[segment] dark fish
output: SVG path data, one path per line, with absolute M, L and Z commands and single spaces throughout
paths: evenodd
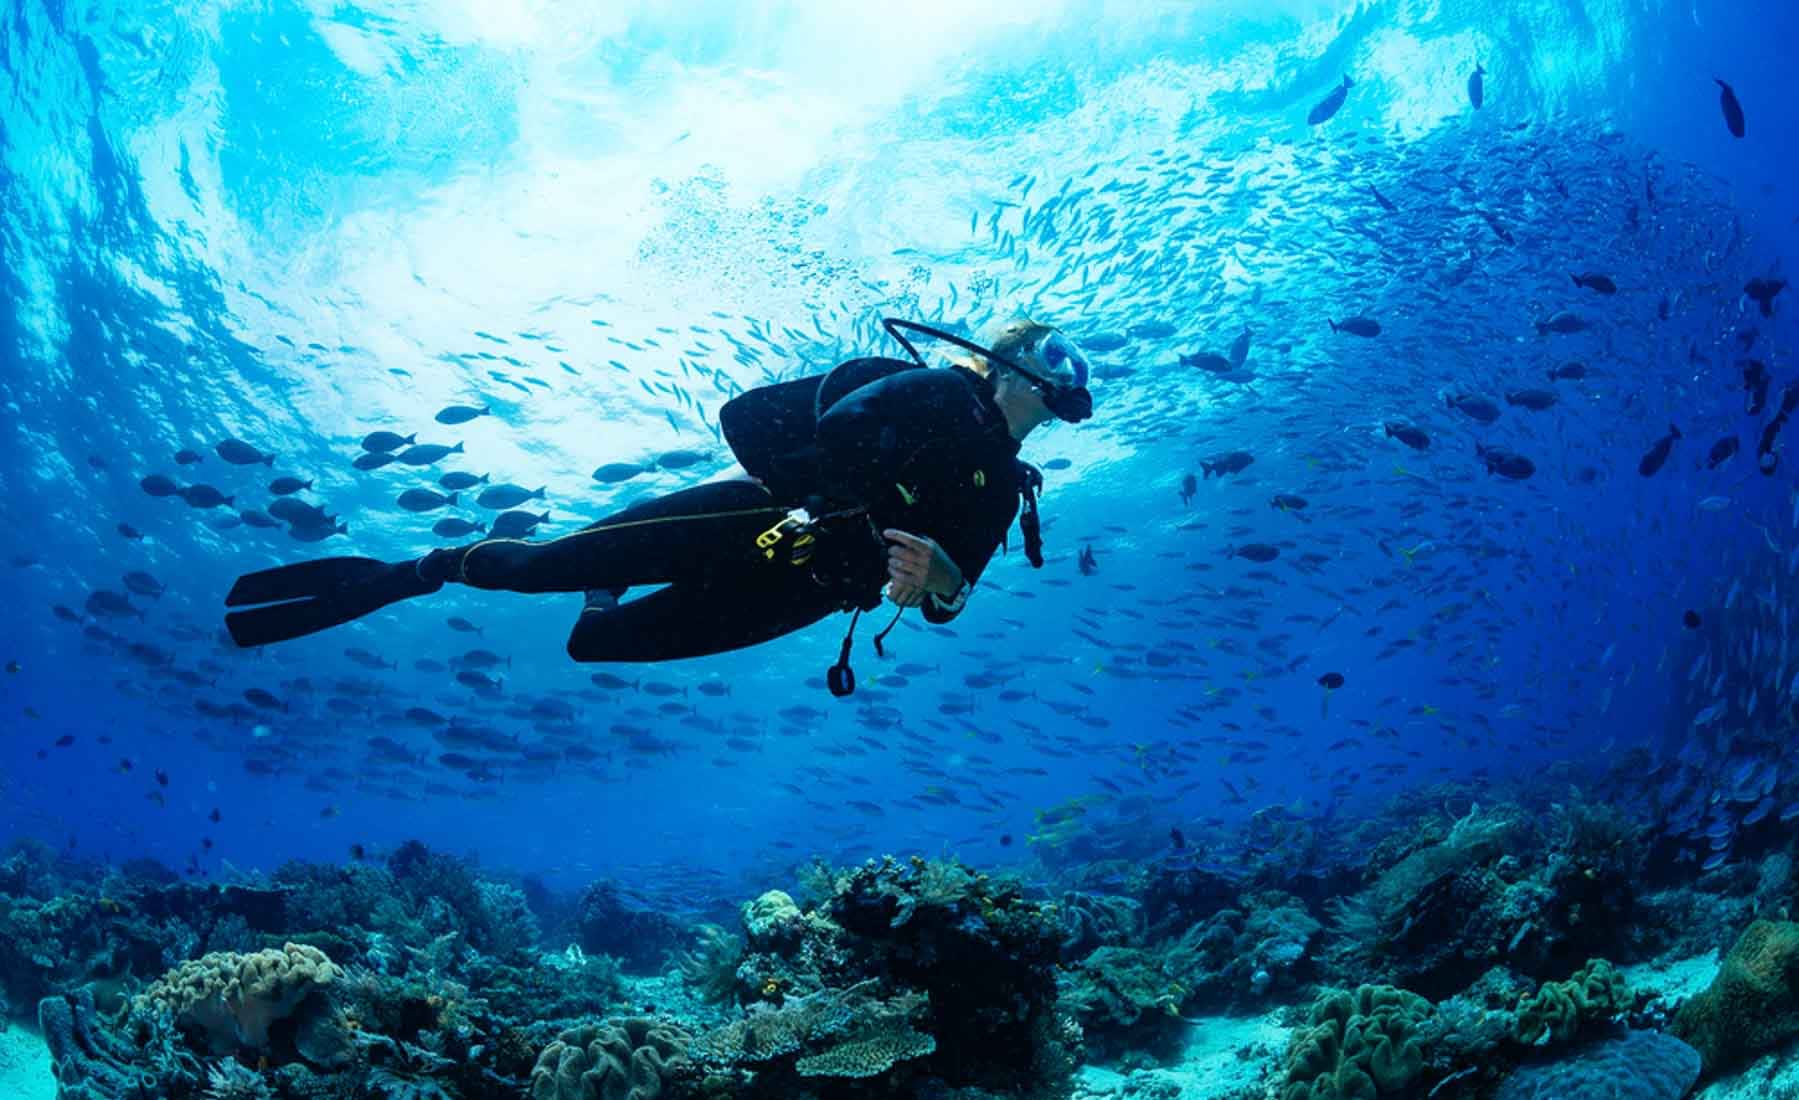
M 1720 105 L 1727 128 L 1733 136 L 1740 139 L 1744 137 L 1746 130 L 1744 113 L 1732 87 L 1722 79 L 1713 78 L 1720 88 Z
M 1375 186 L 1369 184 L 1368 189 L 1372 196 L 1383 209 L 1390 213 L 1397 213 L 1397 206 L 1392 202 Z
M 1765 406 L 1771 378 L 1764 363 L 1758 360 L 1746 360 L 1743 366 L 1744 388 L 1748 395 L 1746 410 L 1748 415 L 1755 416 L 1760 414 Z
M 416 435 L 403 436 L 390 431 L 374 431 L 365 436 L 361 442 L 362 449 L 368 452 L 385 453 L 394 451 L 401 447 L 413 444 L 416 440 Z
M 1737 436 L 1732 435 L 1721 439 L 1712 446 L 1708 455 L 1708 469 L 1714 469 L 1733 458 L 1739 449 L 1739 441 Z
M 167 589 L 163 584 L 147 572 L 139 571 L 125 573 L 122 580 L 126 588 L 135 594 L 159 599 Z
M 248 465 L 260 463 L 272 466 L 275 456 L 271 453 L 266 454 L 255 447 L 243 441 L 231 437 L 215 445 L 215 452 L 225 461 L 234 465 Z
M 1554 406 L 1559 399 L 1553 391 L 1533 389 L 1508 391 L 1504 398 L 1509 405 L 1521 406 L 1533 411 L 1544 411 Z
M 406 491 L 397 498 L 397 502 L 400 507 L 411 512 L 421 513 L 457 504 L 458 494 L 452 493 L 447 496 L 431 490 L 414 488 Z
M 1080 573 L 1084 576 L 1093 575 L 1097 570 L 1097 561 L 1091 546 L 1084 546 L 1078 555 L 1077 562 Z
M 463 443 L 451 446 L 433 444 L 415 445 L 400 453 L 395 460 L 402 464 L 417 466 L 430 465 L 451 454 L 463 454 Z
M 1497 474 L 1512 480 L 1526 480 L 1535 474 L 1535 464 L 1526 457 L 1513 452 L 1498 448 L 1491 448 L 1477 444 L 1477 455 L 1482 460 L 1490 474 Z
M 141 541 L 145 537 L 143 533 L 128 523 L 122 522 L 116 525 L 117 532 L 123 537 L 129 540 L 136 541 Z
M 1072 461 L 1066 458 L 1058 457 L 1047 461 L 1043 465 L 1044 470 L 1059 471 L 1069 469 L 1072 465 Z
M 1279 557 L 1280 552 L 1278 547 L 1269 544 L 1255 543 L 1251 543 L 1236 547 L 1228 548 L 1224 555 L 1228 557 L 1241 557 L 1256 563 L 1268 563 Z
M 610 463 L 601 466 L 594 470 L 592 475 L 593 479 L 604 484 L 612 484 L 621 483 L 647 472 L 648 467 L 633 463 Z
M 1311 109 L 1307 117 L 1307 124 L 1314 126 L 1320 125 L 1335 116 L 1344 105 L 1349 91 L 1354 84 L 1346 74 L 1341 84 L 1334 89 Z
M 1477 110 L 1481 109 L 1484 103 L 1484 68 L 1477 62 L 1476 66 L 1469 78 L 1467 84 L 1467 91 L 1471 105 Z
M 85 609 L 90 615 L 107 618 L 144 617 L 144 612 L 130 603 L 129 599 L 126 595 L 109 590 L 102 589 L 92 592 L 87 598 L 84 605 Z
M 288 705 L 264 689 L 252 687 L 243 692 L 244 699 L 252 705 L 260 709 L 286 711 Z
M 453 405 L 444 408 L 437 413 L 434 418 L 438 423 L 449 426 L 459 425 L 491 413 L 491 407 L 482 407 L 478 408 L 470 406 Z
M 1207 352 L 1179 356 L 1180 365 L 1196 368 L 1214 374 L 1226 374 L 1235 369 L 1232 363 L 1223 356 Z
M 453 630 L 460 632 L 482 634 L 482 629 L 465 618 L 457 616 L 452 616 L 446 620 L 447 625 Z
M 1684 613 L 1682 619 L 1684 627 L 1689 630 L 1698 629 L 1702 623 L 1702 619 L 1698 612 L 1688 608 Z
M 1555 314 L 1545 321 L 1535 322 L 1539 335 L 1555 334 L 1570 334 L 1582 331 L 1589 327 L 1588 321 L 1571 312 L 1563 311 Z
M 1187 473 L 1182 479 L 1179 491 L 1183 504 L 1190 507 L 1191 501 L 1197 492 L 1198 482 L 1194 475 Z
M 674 450 L 661 455 L 657 460 L 658 465 L 663 469 L 672 470 L 679 470 L 688 468 L 705 461 L 708 456 L 699 452 L 688 450 Z
M 462 471 L 452 471 L 441 476 L 438 480 L 439 486 L 447 490 L 460 491 L 468 489 L 480 484 L 486 484 L 490 480 L 487 475 L 478 476 Z
M 1758 304 L 1762 317 L 1773 317 L 1773 300 L 1787 286 L 1787 280 L 1779 278 L 1766 279 L 1758 277 L 1752 279 L 1745 285 L 1744 293 Z
M 395 461 L 397 456 L 390 452 L 366 451 L 355 459 L 352 463 L 353 468 L 362 471 L 370 471 L 381 468 Z
M 251 527 L 261 529 L 273 529 L 282 526 L 281 521 L 262 511 L 254 509 L 241 509 L 238 514 L 243 523 Z
M 1476 210 L 1497 238 L 1509 245 L 1516 243 L 1513 235 L 1497 217 L 1486 210 Z
M 1497 404 L 1484 396 L 1458 393 L 1449 395 L 1445 398 L 1448 407 L 1456 409 L 1482 424 L 1491 424 L 1499 418 L 1501 411 Z
M 328 524 L 331 520 L 320 507 L 290 497 L 273 500 L 266 510 L 271 515 L 287 523 L 302 526 L 323 526 Z
M 54 742 L 54 746 L 60 748 L 66 748 L 72 746 L 75 742 L 75 736 L 66 734 L 60 737 Z
M 191 508 L 209 509 L 233 503 L 234 497 L 225 495 L 213 486 L 202 484 L 195 484 L 182 489 L 179 494 Z
M 1764 476 L 1773 474 L 1778 465 L 1778 457 L 1773 451 L 1775 440 L 1796 407 L 1799 407 L 1799 387 L 1789 384 L 1783 388 L 1780 405 L 1776 413 L 1764 427 L 1758 446 L 1758 468 Z
M 1669 433 L 1658 440 L 1642 458 L 1637 469 L 1642 477 L 1651 477 L 1659 471 L 1669 456 L 1674 442 L 1682 436 L 1679 429 L 1671 423 Z
M 1308 506 L 1308 502 L 1305 498 L 1290 494 L 1277 494 L 1272 499 L 1271 506 L 1276 510 L 1287 512 L 1295 512 L 1305 510 Z
M 1571 278 L 1575 286 L 1591 290 L 1602 295 L 1612 295 L 1616 293 L 1617 287 L 1611 278 L 1603 274 L 1590 272 L 1582 274 L 1571 274 Z
M 530 536 L 538 525 L 550 521 L 550 513 L 546 511 L 539 516 L 523 511 L 507 511 L 493 518 L 489 531 L 490 536 L 494 538 L 524 538 Z
M 1387 421 L 1383 426 L 1386 437 L 1397 439 L 1403 444 L 1417 451 L 1424 451 L 1430 447 L 1430 439 L 1427 434 L 1417 427 L 1403 422 Z
M 181 449 L 173 456 L 178 465 L 188 465 L 197 464 L 203 462 L 203 456 L 191 449 Z
M 496 510 L 503 510 L 515 508 L 529 500 L 544 498 L 547 487 L 541 487 L 534 491 L 509 483 L 503 483 L 484 489 L 475 502 L 481 507 Z
M 1177 827 L 1171 827 L 1169 831 L 1170 840 L 1174 849 L 1183 851 L 1186 847 L 1186 840 L 1181 830 Z
M 1173 336 L 1177 330 L 1175 324 L 1162 320 L 1151 319 L 1138 322 L 1130 326 L 1126 331 L 1131 338 L 1142 340 L 1161 340 Z
M 1318 677 L 1317 682 L 1327 690 L 1333 691 L 1342 687 L 1345 682 L 1344 676 L 1336 672 L 1328 672 Z
M 278 496 L 283 496 L 306 490 L 311 489 L 314 483 L 312 480 L 303 480 L 293 477 L 281 477 L 270 483 L 268 488 L 271 494 Z
M 1227 356 L 1233 368 L 1241 368 L 1245 364 L 1250 348 L 1253 334 L 1250 328 L 1246 325 L 1243 330 L 1233 342 L 1228 351 Z
M 338 534 L 348 535 L 348 525 L 341 523 L 334 525 L 327 523 L 318 525 L 291 525 L 288 530 L 289 537 L 303 543 L 317 543 Z
M 1585 364 L 1577 361 L 1571 361 L 1548 370 L 1548 376 L 1551 381 L 1568 380 L 1578 381 L 1586 378 L 1586 369 Z
M 1380 336 L 1382 329 L 1378 321 L 1365 317 L 1357 316 L 1348 318 L 1340 322 L 1327 319 L 1333 333 L 1344 332 L 1361 337 L 1370 338 Z
M 458 538 L 487 530 L 483 525 L 459 518 L 453 517 L 447 517 L 436 522 L 431 529 L 434 535 L 446 538 Z
M 1239 473 L 1255 461 L 1254 456 L 1247 452 L 1233 451 L 1215 457 L 1209 461 L 1202 460 L 1201 464 L 1204 477 L 1208 479 L 1215 475 L 1222 476 Z
M 1129 342 L 1129 338 L 1123 334 L 1111 332 L 1083 334 L 1080 342 L 1082 347 L 1088 352 L 1107 352 L 1119 350 L 1126 346 Z
M 152 474 L 140 479 L 140 487 L 146 494 L 159 498 L 177 495 L 181 493 L 181 488 L 175 481 L 161 474 Z

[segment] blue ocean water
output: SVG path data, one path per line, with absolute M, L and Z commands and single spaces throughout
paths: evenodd
M 1028 874 L 1188 845 L 1207 868 L 1244 870 L 1302 831 L 1319 874 L 1355 863 L 1355 825 L 1403 800 L 1440 809 L 1592 791 L 1654 826 L 1668 866 L 1715 869 L 1796 817 L 1790 601 L 1799 517 L 1781 398 L 1792 391 L 1790 293 L 1761 311 L 1744 285 L 1782 277 L 1795 232 L 1793 5 L 1642 0 L 948 4 L 246 3 L 13 2 L 0 17 L 0 399 L 6 674 L 0 680 L 0 834 L 115 863 L 148 857 L 199 880 L 424 842 L 569 889 L 605 875 L 676 907 L 754 896 L 808 862 L 918 853 Z M 881 659 L 861 633 L 856 697 L 824 691 L 842 619 L 746 652 L 661 666 L 576 666 L 562 651 L 580 599 L 446 590 L 314 638 L 243 652 L 222 635 L 223 594 L 238 574 L 324 553 L 404 559 L 444 544 L 436 520 L 494 518 L 471 500 L 419 515 L 395 501 L 457 470 L 534 490 L 550 536 L 729 468 L 716 413 L 735 392 L 895 349 L 878 325 L 889 314 L 968 330 L 1018 312 L 1049 320 L 1092 350 L 1096 417 L 1033 435 L 1022 456 L 1045 467 L 1046 567 L 1030 569 L 1014 539 L 949 628 L 905 617 Z M 284 475 L 347 530 L 311 544 L 258 525 Z M 384 430 L 461 448 L 433 465 L 355 469 L 364 435 Z M 231 498 L 152 496 L 152 474 Z M 1742 102 L 1745 136 L 1726 127 L 1718 79 Z M 272 454 L 272 465 L 227 462 L 226 439 Z M 1254 464 L 1213 477 L 1201 464 L 1240 450 Z M 502 683 L 484 697 L 455 677 L 464 666 Z M 454 426 L 433 419 L 452 404 L 490 410 Z M 591 476 L 609 462 L 645 467 L 615 484 Z M 1379 321 L 1378 337 L 1335 330 L 1349 316 Z M 1503 476 L 1501 452 L 1529 459 L 1530 477 Z M 1334 117 L 1306 119 L 1349 76 Z M 1215 364 L 1247 328 L 1241 366 Z

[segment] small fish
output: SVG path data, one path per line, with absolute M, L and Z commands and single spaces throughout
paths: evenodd
M 1642 458 L 1638 468 L 1639 474 L 1645 478 L 1654 476 L 1662 467 L 1669 456 L 1674 442 L 1681 438 L 1681 433 L 1675 425 L 1670 424 L 1669 433 L 1658 440 Z
M 1389 438 L 1394 438 L 1413 450 L 1420 451 L 1427 450 L 1431 444 L 1429 436 L 1419 428 L 1403 422 L 1388 421 L 1383 424 L 1385 435 Z
M 1535 465 L 1529 458 L 1504 449 L 1492 448 L 1477 444 L 1477 455 L 1484 463 L 1488 472 L 1513 480 L 1527 480 L 1535 474 Z
M 1287 512 L 1297 512 L 1305 510 L 1308 506 L 1308 502 L 1305 498 L 1291 494 L 1276 494 L 1271 500 L 1271 507 L 1278 511 Z
M 390 431 L 374 431 L 362 438 L 361 445 L 364 451 L 378 453 L 392 452 L 403 446 L 407 446 L 416 442 L 416 435 L 403 436 Z
M 1481 109 L 1484 103 L 1484 69 L 1478 62 L 1468 79 L 1467 86 L 1468 97 L 1473 108 L 1477 110 Z
M 1501 412 L 1497 404 L 1481 395 L 1457 393 L 1445 396 L 1447 407 L 1455 409 L 1482 424 L 1493 424 L 1499 417 Z
M 1378 337 L 1382 331 L 1380 323 L 1376 320 L 1362 316 L 1348 317 L 1340 322 L 1326 318 L 1333 333 L 1343 332 L 1360 337 L 1369 338 Z
M 1687 609 L 1683 614 L 1682 620 L 1685 628 L 1689 630 L 1694 630 L 1699 628 L 1702 624 L 1702 619 L 1699 613 L 1691 609 Z
M 1097 572 L 1097 560 L 1090 545 L 1085 545 L 1078 555 L 1077 562 L 1080 573 L 1084 576 L 1089 576 Z
M 1216 474 L 1221 477 L 1230 474 L 1240 473 L 1256 460 L 1249 452 L 1234 451 L 1216 456 L 1209 461 L 1202 461 L 1201 465 L 1205 478 L 1209 479 Z
M 433 444 L 414 445 L 399 454 L 395 460 L 402 464 L 416 466 L 430 465 L 450 455 L 463 453 L 463 444 L 460 442 L 453 446 Z
M 1280 551 L 1278 547 L 1269 544 L 1257 543 L 1251 543 L 1226 549 L 1225 556 L 1230 557 L 1240 557 L 1256 563 L 1268 563 L 1279 557 Z
M 184 448 L 180 450 L 173 456 L 176 463 L 180 465 L 191 465 L 203 462 L 203 456 L 191 449 Z
M 1554 391 L 1534 389 L 1507 391 L 1505 398 L 1508 405 L 1523 407 L 1533 411 L 1544 411 L 1554 406 L 1559 401 Z
M 1344 676 L 1336 672 L 1328 672 L 1318 677 L 1317 682 L 1328 691 L 1333 691 L 1341 688 L 1345 682 Z
M 1714 78 L 1715 83 L 1720 87 L 1720 105 L 1728 131 L 1736 138 L 1740 139 L 1745 136 L 1746 128 L 1744 112 L 1732 87 L 1722 79 Z
M 1308 125 L 1317 126 L 1327 121 L 1336 115 L 1344 105 L 1349 91 L 1354 84 L 1346 74 L 1341 84 L 1334 88 L 1327 96 L 1312 107 L 1307 116 Z
M 620 462 L 602 465 L 594 470 L 592 476 L 594 480 L 604 484 L 615 484 L 630 480 L 646 472 L 648 468 L 640 464 Z
M 1244 366 L 1251 346 L 1252 330 L 1246 325 L 1243 330 L 1228 349 L 1227 356 L 1233 368 L 1240 368 Z
M 1703 497 L 1697 503 L 1698 510 L 1710 512 L 1720 512 L 1729 508 L 1732 502 L 1730 497 L 1719 495 Z
M 1378 188 L 1371 184 L 1368 186 L 1368 190 L 1379 205 L 1386 211 L 1390 213 L 1396 213 L 1398 209 Z
M 446 624 L 453 630 L 460 632 L 482 634 L 481 628 L 465 618 L 457 616 L 452 616 L 446 620 Z
M 1184 505 L 1190 507 L 1191 502 L 1197 491 L 1198 481 L 1193 474 L 1189 473 L 1183 476 L 1180 486 L 1179 493 Z
M 125 573 L 122 579 L 125 587 L 135 594 L 159 599 L 167 590 L 163 584 L 147 572 L 139 571 Z
M 1586 377 L 1587 371 L 1585 364 L 1577 361 L 1571 361 L 1552 368 L 1548 372 L 1548 376 L 1551 381 L 1577 381 L 1582 380 Z
M 1714 444 L 1708 454 L 1708 469 L 1716 469 L 1721 465 L 1733 458 L 1738 452 L 1740 444 L 1737 436 L 1731 435 L 1721 439 Z
M 353 460 L 352 465 L 355 469 L 366 472 L 381 468 L 395 461 L 397 457 L 393 452 L 366 451 Z
M 477 485 L 488 483 L 489 479 L 487 475 L 478 476 L 462 471 L 452 471 L 441 476 L 438 480 L 439 486 L 447 490 L 460 491 L 472 488 Z
M 502 483 L 482 490 L 475 503 L 481 507 L 496 510 L 505 510 L 514 508 L 530 500 L 544 498 L 547 487 L 541 487 L 534 491 L 509 483 Z
M 222 460 L 234 465 L 249 465 L 261 463 L 272 467 L 275 456 L 271 453 L 264 453 L 252 445 L 234 438 L 230 438 L 222 441 L 215 445 L 215 451 Z
M 314 483 L 312 480 L 302 480 L 295 477 L 288 476 L 275 479 L 268 486 L 270 493 L 277 496 L 284 496 L 311 489 Z
M 117 532 L 123 537 L 129 540 L 136 541 L 140 541 L 145 538 L 144 534 L 130 524 L 122 522 L 116 525 Z
M 1202 370 L 1208 373 L 1221 375 L 1230 373 L 1236 368 L 1227 358 L 1214 353 L 1202 352 L 1179 356 L 1180 365 Z
M 530 536 L 538 525 L 550 522 L 550 513 L 546 511 L 538 516 L 524 511 L 507 511 L 493 518 L 488 534 L 494 538 L 525 538 Z
M 699 452 L 687 450 L 674 450 L 661 455 L 657 460 L 657 464 L 662 468 L 668 470 L 679 470 L 689 468 L 706 460 L 707 456 Z
M 1618 291 L 1613 279 L 1603 274 L 1590 272 L 1582 274 L 1571 274 L 1571 278 L 1575 286 L 1591 290 L 1602 295 L 1613 295 Z
M 1590 326 L 1586 320 L 1569 311 L 1562 311 L 1555 314 L 1545 321 L 1535 322 L 1539 335 L 1558 334 L 1571 334 L 1586 330 Z
M 458 494 L 452 493 L 447 496 L 431 490 L 414 488 L 406 491 L 397 498 L 398 505 L 405 510 L 417 513 L 427 512 L 447 506 L 454 506 L 457 502 Z
M 470 406 L 452 405 L 440 410 L 434 417 L 437 423 L 449 426 L 459 425 L 491 413 L 491 407 L 482 407 L 478 408 Z
M 446 538 L 458 538 L 477 533 L 484 533 L 486 528 L 481 524 L 455 517 L 447 517 L 436 522 L 431 529 L 434 535 Z
M 1787 280 L 1779 278 L 1766 279 L 1758 277 L 1752 279 L 1745 285 L 1744 293 L 1758 304 L 1762 316 L 1771 318 L 1773 314 L 1773 300 L 1787 287 Z
M 139 486 L 149 496 L 160 498 L 181 494 L 181 487 L 173 480 L 161 474 L 152 474 L 140 479 Z
M 1184 850 L 1187 845 L 1184 835 L 1178 827 L 1171 827 L 1169 831 L 1170 839 L 1173 848 L 1177 850 Z
M 209 509 L 233 504 L 234 497 L 226 495 L 214 487 L 206 484 L 195 484 L 183 488 L 179 494 L 190 507 L 198 509 Z

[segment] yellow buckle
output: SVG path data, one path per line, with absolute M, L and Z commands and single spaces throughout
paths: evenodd
M 765 559 L 772 560 L 775 555 L 775 549 L 790 530 L 803 531 L 811 522 L 811 516 L 803 509 L 796 509 L 756 537 L 756 545 L 764 553 Z M 813 537 L 809 532 L 800 536 L 793 551 L 797 560 L 803 548 L 808 558 Z

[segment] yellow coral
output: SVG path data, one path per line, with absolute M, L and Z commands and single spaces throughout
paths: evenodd
M 151 985 L 139 998 L 140 1004 L 165 1007 L 183 1030 L 202 1032 L 211 1054 L 229 1054 L 241 1047 L 260 1049 L 268 1047 L 268 1026 L 292 1013 L 309 993 L 334 981 L 340 970 L 316 947 L 287 943 L 282 949 L 246 954 L 218 952 L 184 963 Z

